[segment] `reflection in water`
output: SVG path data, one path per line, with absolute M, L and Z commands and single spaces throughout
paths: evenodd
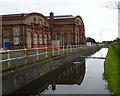
M 75 84 L 80 85 L 82 82 L 84 78 L 85 74 L 85 60 L 82 60 L 82 61 L 78 63 L 79 62 L 75 63 L 72 63 L 72 65 L 68 67 L 64 70 L 61 72 L 59 73 L 61 74 L 58 74 L 57 78 L 52 78 L 54 79 L 51 83 L 51 84 L 46 88 L 47 89 L 42 92 L 40 93 L 43 94 L 47 91 L 50 90 L 51 92 L 55 92 L 56 90 L 56 86 L 61 85 L 74 85 Z
M 80 85 L 82 82 L 84 78 L 85 72 L 85 62 L 83 59 L 83 61 L 78 63 L 74 63 L 71 67 L 63 71 L 53 83 L 52 85 L 54 85 L 54 88 L 52 89 L 56 89 L 55 86 L 56 84 L 59 85 L 57 84 L 62 85 L 60 84 L 65 85 L 71 85 L 75 84 Z
M 108 50 L 108 48 L 102 48 L 101 50 L 90 56 L 93 57 L 106 57 Z

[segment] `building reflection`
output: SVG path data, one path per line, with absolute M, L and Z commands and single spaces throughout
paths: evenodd
M 72 66 L 65 70 L 59 75 L 57 79 L 53 81 L 51 85 L 52 85 L 52 90 L 55 91 L 56 89 L 56 85 L 71 85 L 75 84 L 80 85 L 82 82 L 84 78 L 85 74 L 85 60 L 81 61 L 83 62 L 74 62 Z

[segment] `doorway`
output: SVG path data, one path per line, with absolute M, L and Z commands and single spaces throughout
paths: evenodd
M 10 39 L 5 39 L 2 41 L 4 41 L 3 45 L 4 43 L 4 49 L 8 49 L 6 50 L 10 49 Z

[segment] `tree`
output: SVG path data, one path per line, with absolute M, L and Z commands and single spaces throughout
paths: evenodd
M 112 1 L 109 0 L 102 5 L 104 7 L 106 7 L 116 9 L 120 9 L 120 4 L 119 0 L 110 0 Z
M 118 37 L 114 40 L 112 41 L 116 41 L 119 42 L 120 45 L 120 38 Z
M 87 37 L 86 40 L 86 42 L 89 42 L 96 43 L 96 42 L 93 38 L 89 37 Z

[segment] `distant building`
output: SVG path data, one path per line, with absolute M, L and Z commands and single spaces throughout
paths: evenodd
M 91 46 L 92 44 L 92 42 L 86 42 L 87 47 L 88 46 Z
M 79 16 L 74 17 L 71 15 L 54 16 L 54 15 L 51 11 L 50 16 L 45 16 L 39 13 L 31 13 L 25 14 L 27 13 L 20 14 L 16 14 L 2 15 L 2 30 L 1 34 L 2 39 L 2 43 L 0 43 L 4 49 L 14 49 L 27 48 L 31 48 L 45 46 L 51 45 L 51 41 L 53 40 L 57 40 L 60 41 L 60 45 L 67 45 L 84 44 L 85 42 L 85 30 L 83 21 L 81 17 Z
M 61 46 L 65 45 L 63 46 L 69 45 L 84 44 L 85 42 L 85 30 L 83 21 L 81 17 L 79 16 L 75 16 L 75 17 L 71 15 L 66 15 L 54 16 L 54 15 L 51 11 L 50 16 L 47 17 L 49 20 L 51 26 L 52 40 L 60 40 L 60 44 Z

